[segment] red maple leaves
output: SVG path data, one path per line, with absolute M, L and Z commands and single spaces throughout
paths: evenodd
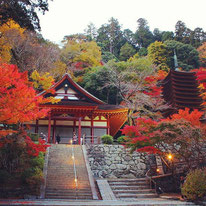
M 31 81 L 30 83 L 26 72 L 22 73 L 18 72 L 17 66 L 13 65 L 4 64 L 0 64 L 0 122 L 3 124 L 20 124 L 27 121 L 31 121 L 41 117 L 41 118 L 47 116 L 48 109 L 40 109 L 39 104 L 43 102 L 43 97 L 37 96 L 36 91 L 33 89 Z M 4 135 L 12 132 L 10 131 L 1 130 L 0 135 Z

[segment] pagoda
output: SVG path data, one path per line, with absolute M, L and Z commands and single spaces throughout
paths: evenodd
M 162 93 L 163 97 L 167 104 L 171 106 L 164 114 L 164 116 L 168 116 L 172 114 L 177 112 L 180 109 L 189 108 L 192 110 L 196 109 L 201 110 L 202 106 L 201 105 L 203 101 L 202 100 L 198 86 L 199 86 L 195 72 L 191 72 L 181 71 L 179 70 L 177 60 L 176 54 L 174 51 L 174 58 L 175 68 L 170 70 L 166 78 L 163 80 L 162 84 L 163 90 L 162 88 Z
M 124 107 L 116 105 L 111 105 L 105 103 L 88 92 L 75 82 L 74 82 L 69 74 L 65 74 L 59 82 L 55 83 L 51 88 L 56 92 L 53 94 L 49 94 L 44 91 L 39 94 L 45 96 L 43 97 L 48 97 L 52 96 L 56 99 L 60 100 L 57 104 L 48 103 L 39 106 L 42 108 L 49 108 L 50 110 L 47 117 L 43 119 L 36 120 L 36 122 L 30 123 L 31 127 L 31 131 L 39 134 L 43 134 L 48 137 L 47 141 L 51 143 L 55 143 L 56 141 L 55 136 L 58 134 L 61 138 L 61 143 L 69 143 L 71 140 L 74 133 L 76 133 L 78 137 L 78 142 L 80 145 L 80 139 L 83 135 L 90 139 L 90 143 L 94 143 L 95 139 L 105 134 L 108 134 L 114 136 L 125 122 L 127 119 L 127 115 L 128 109 Z

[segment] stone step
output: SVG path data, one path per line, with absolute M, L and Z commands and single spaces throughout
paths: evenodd
M 137 182 L 139 183 L 133 182 L 109 182 L 109 185 L 112 186 L 119 186 L 123 185 L 130 186 L 138 186 L 136 185 L 140 186 L 147 185 L 149 184 L 146 182 Z
M 149 193 L 147 194 L 151 193 L 155 193 L 155 190 L 151 189 L 145 189 L 143 190 L 114 190 L 112 191 L 116 194 L 122 193 L 121 194 L 125 193 L 136 194 L 142 194 L 142 193 L 146 194 Z
M 48 196 L 46 194 L 45 198 L 52 199 L 66 199 L 77 200 L 75 199 L 80 200 L 92 200 L 92 196 L 78 196 L 74 195 L 68 196 L 56 196 L 58 195 Z
M 115 195 L 117 196 L 115 197 L 123 199 L 124 197 L 124 199 L 135 198 L 155 198 L 159 196 L 155 193 L 147 194 L 148 193 L 142 194 L 138 194 L 128 193 L 124 194 L 126 193 L 120 193 Z
M 149 189 L 149 185 L 135 186 L 120 185 L 115 185 L 110 187 L 113 189 L 117 189 L 128 190 L 126 189 L 134 190 Z
M 66 145 L 53 145 L 50 149 L 49 155 L 47 175 L 46 186 L 46 193 L 45 197 L 51 199 L 92 199 L 92 194 L 89 181 L 86 167 L 81 146 L 73 146 L 73 147 Z M 74 152 L 76 167 L 76 172 L 78 180 L 78 187 L 82 188 L 76 192 L 74 178 L 75 178 L 74 167 L 72 157 L 72 152 Z
M 146 181 L 149 179 L 145 178 L 142 178 L 128 179 L 127 178 L 123 179 L 121 177 L 121 179 L 114 178 L 116 179 L 107 179 L 108 182 L 135 182 L 133 181 L 137 182 L 142 181 Z

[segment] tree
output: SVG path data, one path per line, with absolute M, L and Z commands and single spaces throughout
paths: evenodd
M 137 43 L 135 39 L 134 33 L 129 29 L 125 29 L 124 31 L 123 29 L 123 36 L 126 42 L 127 42 L 133 46 L 135 49 L 137 47 Z
M 24 36 L 16 36 L 12 38 L 9 39 L 9 43 L 10 41 L 12 45 L 11 52 L 12 56 L 11 63 L 15 64 L 19 67 L 20 71 L 28 71 L 30 75 L 34 70 L 36 70 L 41 73 L 48 72 L 54 68 L 54 63 L 60 59 L 60 50 L 58 46 L 48 41 L 43 41 L 41 37 L 32 32 L 26 31 L 25 33 L 24 31 Z
M 107 24 L 102 25 L 98 30 L 97 42 L 100 42 L 102 47 L 101 47 L 103 51 L 111 52 L 113 54 L 117 57 L 118 57 L 120 52 L 120 48 L 122 47 L 125 42 L 121 29 L 121 27 L 117 19 L 116 19 L 112 17 L 112 18 L 109 19 L 109 23 Z
M 110 77 L 111 79 L 109 69 L 104 65 L 105 66 L 100 66 L 91 68 L 88 72 L 86 72 L 83 78 L 83 82 L 81 84 L 86 90 L 98 98 L 110 104 L 117 104 L 116 99 L 115 97 L 117 92 L 115 88 L 111 86 L 104 86 L 108 84 Z
M 167 65 L 168 52 L 165 44 L 161 42 L 157 41 L 154 41 L 156 42 L 150 44 L 148 48 L 148 55 L 150 59 L 151 57 L 152 62 L 156 65 L 157 65 L 159 69 L 165 70 L 168 71 L 169 69 Z
M 136 51 L 131 44 L 130 44 L 126 42 L 121 48 L 120 51 L 119 59 L 123 61 L 126 61 L 127 60 L 136 53 Z
M 94 24 L 92 23 L 90 23 L 85 30 L 85 33 L 88 38 L 89 41 L 92 41 L 96 40 L 97 34 L 97 30 Z
M 159 79 L 159 75 L 154 75 L 155 71 L 155 67 L 153 66 L 151 61 L 147 58 L 134 58 L 126 62 L 118 62 L 110 61 L 106 66 L 109 71 L 109 78 L 105 85 L 107 87 L 115 88 L 117 92 L 115 96 L 116 96 L 116 102 L 126 106 L 129 110 L 128 115 L 129 120 L 129 124 L 132 125 L 135 117 L 147 114 L 151 115 L 155 116 L 155 115 L 159 116 L 159 113 L 154 115 L 151 112 L 157 112 L 162 107 L 163 99 L 157 98 L 152 100 L 152 95 L 150 95 L 151 90 L 155 92 L 156 96 L 160 96 L 161 89 L 156 87 L 155 82 Z M 149 93 L 145 93 L 146 90 Z M 151 78 L 147 77 L 151 76 Z
M 163 32 L 162 32 L 157 28 L 155 28 L 153 32 L 154 40 L 155 41 L 162 41 L 162 36 Z
M 17 129 L 23 123 L 28 121 L 32 121 L 38 118 L 42 118 L 46 116 L 48 111 L 47 109 L 40 109 L 39 104 L 44 102 L 44 99 L 40 96 L 37 97 L 36 91 L 32 88 L 32 83 L 28 81 L 27 72 L 19 73 L 17 67 L 13 65 L 1 64 L 0 67 L 0 122 L 4 125 L 4 129 L 0 131 L 0 135 L 4 135 L 12 132 L 10 129 L 11 125 L 17 125 Z
M 141 48 L 143 47 L 147 48 L 154 40 L 153 34 L 152 33 L 149 29 L 149 28 L 148 24 L 146 20 L 142 18 L 141 18 L 137 20 L 138 24 L 138 27 L 135 33 L 135 38 L 139 47 Z
M 34 73 L 33 71 L 30 77 L 32 79 L 33 83 L 35 89 L 39 91 L 46 90 L 47 90 L 54 84 L 54 80 L 52 76 L 50 76 L 50 74 L 48 72 L 44 73 L 41 77 L 40 75 L 35 69 Z
M 206 43 L 205 41 L 202 45 L 197 48 L 198 53 L 199 51 L 199 56 L 201 64 L 204 66 L 206 66 Z
M 63 49 L 62 47 L 61 56 L 62 62 L 64 62 L 70 70 L 77 71 L 84 71 L 84 69 L 101 65 L 101 52 L 100 47 L 97 46 L 96 42 L 92 41 L 88 42 L 90 41 L 78 40 L 74 39 L 72 40 L 67 40 L 65 43 Z
M 135 151 L 152 154 L 157 153 L 164 158 L 171 152 L 177 160 L 183 160 L 186 164 L 187 168 L 191 169 L 192 167 L 197 166 L 204 157 L 205 156 L 205 152 L 202 146 L 206 141 L 205 135 L 206 133 L 206 129 L 204 125 L 200 122 L 200 118 L 203 113 L 197 110 L 190 112 L 188 108 L 184 110 L 179 110 L 178 114 L 171 115 L 171 118 L 160 120 L 162 121 L 155 121 L 151 119 L 141 118 L 137 119 L 135 126 L 125 126 L 121 132 L 126 135 L 127 140 L 126 145 L 131 148 L 132 151 Z
M 168 58 L 168 64 L 169 68 L 174 68 L 174 50 L 176 51 L 179 67 L 180 67 L 184 70 L 188 71 L 192 69 L 200 67 L 199 66 L 199 58 L 197 50 L 195 48 L 188 44 L 183 44 L 183 43 L 172 40 L 169 40 L 164 42 L 164 45 L 165 43 L 169 55 Z
M 183 43 L 188 44 L 190 43 L 190 38 L 192 31 L 188 28 L 186 26 L 184 22 L 180 21 L 178 21 L 175 26 L 175 40 Z
M 22 0 L 1 0 L 0 5 L 0 24 L 3 24 L 12 19 L 16 22 L 23 28 L 24 28 L 28 29 L 32 31 L 36 30 L 40 30 L 40 26 L 39 19 L 37 14 L 37 10 L 42 13 L 44 14 L 48 9 L 48 0 L 26 0 L 28 1 Z
M 23 38 L 24 34 L 23 34 L 25 30 L 23 29 L 16 23 L 12 20 L 9 21 L 5 23 L 0 26 L 0 47 L 1 47 L 0 51 L 1 61 L 8 63 L 9 63 L 12 57 L 12 55 L 11 50 L 13 46 L 13 41 L 12 43 L 11 39 L 19 38 Z
M 174 33 L 169 31 L 163 31 L 162 33 L 162 37 L 161 41 L 163 42 L 167 40 L 174 40 Z

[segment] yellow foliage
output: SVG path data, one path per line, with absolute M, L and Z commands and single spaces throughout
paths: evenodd
M 67 65 L 61 61 L 59 60 L 57 61 L 53 64 L 53 67 L 50 72 L 52 76 L 56 79 L 60 79 L 66 72 L 67 74 Z
M 9 21 L 1 26 L 0 27 L 0 53 L 1 61 L 8 63 L 10 62 L 11 58 L 11 49 L 13 45 L 12 38 L 13 38 L 20 35 L 22 37 L 25 30 L 26 29 L 21 28 L 17 23 L 12 20 Z
M 35 69 L 34 73 L 33 71 L 30 77 L 33 81 L 34 88 L 39 89 L 47 90 L 48 89 L 52 86 L 54 82 L 54 78 L 51 76 L 50 75 L 48 72 L 44 73 L 41 77 L 40 75 Z
M 97 46 L 96 42 L 92 41 L 91 42 L 87 42 L 82 40 L 70 40 L 68 41 L 67 41 L 62 51 L 62 54 L 64 62 L 72 62 L 70 63 L 81 62 L 85 63 L 90 67 L 102 65 L 100 64 L 101 58 L 101 52 L 100 47 Z
M 126 61 L 130 62 L 134 61 L 140 58 L 138 53 L 137 53 L 132 57 L 131 57 Z

